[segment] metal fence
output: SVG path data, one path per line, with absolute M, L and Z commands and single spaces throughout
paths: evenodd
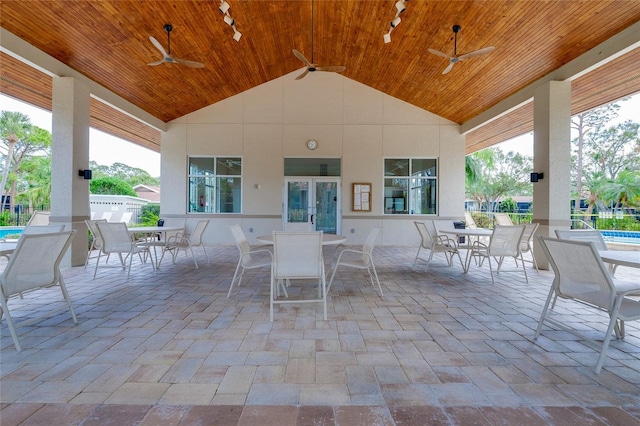
M 15 205 L 13 209 L 5 208 L 0 215 L 0 226 L 25 226 L 33 214 L 37 211 L 50 211 L 50 205 L 42 205 L 33 207 L 26 205 Z M 127 208 L 127 212 L 132 212 L 130 223 L 133 224 L 137 224 L 141 222 L 142 207 L 134 206 Z

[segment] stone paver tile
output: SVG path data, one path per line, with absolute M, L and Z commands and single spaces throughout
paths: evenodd
M 335 408 L 335 422 L 336 426 L 363 425 L 390 426 L 395 425 L 392 415 L 387 407 L 373 406 L 341 406 Z
M 180 426 L 202 426 L 204 418 L 205 419 L 208 426 L 218 426 L 237 425 L 243 410 L 243 406 L 233 405 L 214 405 L 212 406 L 196 406 L 186 407 L 187 411 L 182 418 Z M 149 426 L 153 426 L 155 425 L 149 424 Z
M 378 366 L 374 367 L 379 384 L 407 383 L 409 383 L 409 380 L 405 374 L 404 370 L 399 366 Z
M 252 426 L 256 425 L 267 426 L 271 426 L 294 425 L 297 417 L 297 407 L 291 406 L 262 406 L 257 405 L 245 407 L 238 422 L 238 426 Z
M 184 418 L 190 409 L 190 406 L 162 405 L 156 405 L 151 407 L 139 425 L 140 426 L 160 426 L 158 425 L 167 426 L 182 425 Z
M 236 393 L 234 394 L 230 393 L 224 394 L 226 393 L 216 393 L 211 403 L 213 405 L 238 405 L 243 406 L 246 402 L 247 393 Z
M 285 382 L 290 383 L 314 383 L 316 375 L 316 370 L 315 372 L 316 365 L 315 360 L 303 358 L 296 358 L 289 360 L 286 366 L 286 371 Z
M 476 386 L 470 383 L 445 383 L 441 384 L 434 384 L 428 385 L 431 389 L 441 405 L 446 406 L 480 406 L 491 405 L 490 401 L 487 398 Z
M 347 377 L 347 385 L 351 395 L 364 394 L 371 394 L 380 393 L 380 386 L 374 368 L 371 366 L 346 366 L 345 370 Z
M 257 367 L 253 366 L 230 366 L 218 388 L 218 393 L 248 393 L 252 383 Z
M 471 424 L 479 426 L 491 426 L 492 424 L 483 416 L 482 412 L 479 408 L 473 407 L 446 407 L 445 409 L 449 417 L 451 418 L 452 424 L 461 425 Z
M 307 340 L 304 339 L 300 340 L 292 340 L 289 352 L 289 358 L 315 358 L 316 348 L 316 344 L 315 340 Z
M 515 424 L 525 426 L 545 426 L 549 423 L 539 415 L 533 408 L 527 407 L 481 407 L 479 409 L 487 420 L 494 425 L 502 425 L 507 426 Z
M 75 424 L 79 424 L 91 413 L 95 406 L 90 404 L 48 404 L 36 412 L 19 425 L 26 426 L 52 425 Z M 3 424 L 11 425 L 4 417 L 4 412 L 0 413 Z
M 0 383 L 0 401 L 3 403 L 11 403 L 16 401 L 35 388 L 41 384 L 41 382 L 27 381 L 8 381 L 2 380 Z
M 407 407 L 389 407 L 389 411 L 397 426 L 412 426 L 421 424 L 428 425 L 449 425 L 450 423 L 445 411 L 440 406 L 409 406 Z
M 357 363 L 355 355 L 351 353 L 335 352 L 320 352 L 316 354 L 316 361 L 318 366 L 323 365 L 343 366 L 350 365 L 356 365 Z
M 439 405 L 436 397 L 428 385 L 418 384 L 388 384 L 386 385 L 381 385 L 382 393 L 388 406 L 408 406 Z
M 228 368 L 227 366 L 203 365 L 196 371 L 190 382 L 193 383 L 220 383 L 225 375 Z
M 286 365 L 288 358 L 288 352 L 258 351 L 253 351 L 255 352 L 250 352 L 244 365 Z
M 169 369 L 171 367 L 168 365 L 164 365 L 142 365 L 138 368 L 136 372 L 131 375 L 127 380 L 127 382 L 152 383 L 159 382 Z
M 399 364 L 398 358 L 392 353 L 388 352 L 381 352 L 369 353 L 366 352 L 362 353 L 356 353 L 357 364 L 360 365 L 385 366 L 398 366 Z
M 288 383 L 257 383 L 252 385 L 247 398 L 246 405 L 297 405 L 299 400 L 299 385 Z
M 287 366 L 258 366 L 254 378 L 253 383 L 282 383 L 285 381 L 285 377 Z
M 103 405 L 97 406 L 86 419 L 82 422 L 82 426 L 100 426 L 108 424 L 118 425 L 133 424 L 140 424 L 151 408 L 151 405 L 129 405 L 107 404 Z
M 208 405 L 211 401 L 216 392 L 217 388 L 217 384 L 172 384 L 163 395 L 159 402 L 160 404 L 177 405 Z
M 247 358 L 249 354 L 248 352 L 233 352 L 229 351 L 225 352 L 219 352 L 217 349 L 207 357 L 204 362 L 205 365 L 220 365 L 229 366 L 244 365 Z
M 106 401 L 107 404 L 138 404 L 153 405 L 157 403 L 170 386 L 168 383 L 125 383 L 114 392 Z
M 25 394 L 16 401 L 19 402 L 33 402 L 56 403 L 68 403 L 86 387 L 87 383 L 81 382 L 63 382 L 46 382 L 41 384 Z M 6 386 L 3 382 L 3 388 Z
M 575 401 L 556 389 L 542 384 L 512 384 L 511 387 L 517 395 L 518 395 L 525 401 L 528 406 L 573 406 L 578 404 Z
M 45 405 L 41 403 L 19 403 L 15 404 L 11 404 L 5 407 L 0 410 L 0 419 L 2 419 L 2 423 L 8 425 L 18 425 L 42 408 Z
M 324 406 L 300 406 L 297 413 L 296 426 L 334 426 L 335 424 L 334 407 Z
M 350 398 L 349 391 L 346 385 L 334 384 L 300 384 L 300 390 L 299 403 L 302 405 L 346 405 L 350 404 Z
M 341 366 L 323 365 L 316 365 L 316 383 L 346 384 L 345 367 Z

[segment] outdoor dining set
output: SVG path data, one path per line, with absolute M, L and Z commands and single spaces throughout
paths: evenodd
M 372 227 L 362 247 L 346 246 L 347 237 L 312 230 L 308 224 L 293 224 L 288 228 L 257 237 L 258 246 L 250 244 L 240 224 L 228 226 L 239 251 L 238 262 L 226 296 L 232 297 L 234 287 L 239 288 L 246 270 L 270 267 L 269 320 L 274 321 L 274 306 L 279 304 L 322 303 L 322 319 L 327 320 L 327 300 L 339 266 L 367 270 L 368 279 L 380 298 L 385 297 L 374 261 L 374 248 L 382 230 Z M 609 251 L 600 232 L 595 230 L 556 230 L 556 238 L 538 237 L 537 241 L 553 269 L 554 277 L 534 336 L 539 337 L 545 322 L 574 333 L 561 318 L 550 316 L 558 298 L 569 299 L 606 312 L 610 319 L 596 365 L 596 372 L 600 372 L 612 334 L 621 340 L 625 334 L 624 322 L 640 319 L 640 280 L 620 280 L 614 275 L 618 266 L 640 268 L 640 251 Z M 436 255 L 443 254 L 449 268 L 459 261 L 463 274 L 472 273 L 473 268 L 488 263 L 492 285 L 499 274 L 515 272 L 523 274 L 525 286 L 529 283 L 525 262 L 529 261 L 538 269 L 532 246 L 539 224 L 495 224 L 491 230 L 472 226 L 457 228 L 451 220 L 426 220 L 413 222 L 421 238 L 413 265 L 424 259 L 428 269 Z M 193 248 L 202 248 L 208 263 L 211 263 L 202 239 L 210 220 L 199 220 L 187 235 L 184 220 L 166 220 L 157 226 L 129 227 L 124 223 L 101 220 L 86 221 L 92 237 L 84 268 L 95 258 L 94 280 L 99 268 L 119 268 L 127 271 L 126 280 L 130 277 L 133 257 L 139 257 L 141 265 L 149 264 L 153 270 L 160 268 L 164 255 L 170 255 L 175 264 L 178 252 L 183 251 L 193 257 L 194 267 L 199 268 Z M 8 259 L 1 277 L 2 295 L 0 301 L 16 350 L 22 350 L 8 306 L 9 299 L 31 290 L 59 286 L 66 304 L 57 310 L 69 308 L 74 324 L 76 317 L 59 266 L 76 232 L 64 230 L 64 225 L 26 226 L 18 240 L 0 243 L 0 254 Z M 323 249 L 327 246 L 336 246 L 330 259 L 325 259 Z M 512 258 L 516 266 L 507 269 L 505 262 Z M 29 323 L 40 321 L 41 317 L 29 319 Z M 292 287 L 292 280 L 302 284 Z M 529 252 L 531 259 L 525 259 L 524 254 Z

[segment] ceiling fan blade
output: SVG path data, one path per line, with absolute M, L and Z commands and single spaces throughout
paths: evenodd
M 449 64 L 442 73 L 443 75 L 449 73 L 452 69 L 455 63 L 454 62 L 450 62 Z
M 428 51 L 433 54 L 449 59 L 451 58 L 450 56 L 444 53 L 434 49 L 429 48 Z
M 468 53 L 459 56 L 458 59 L 461 60 L 470 58 L 493 52 L 496 48 L 492 46 L 484 48 Z
M 187 60 L 182 59 L 174 58 L 174 61 L 177 63 L 188 66 L 194 68 L 203 68 L 204 64 L 199 62 Z
M 306 76 L 309 72 L 308 68 L 307 70 L 306 68 L 305 70 L 302 74 L 295 78 L 295 80 L 299 80 Z
M 320 67 L 316 67 L 316 71 L 320 71 L 337 72 L 342 72 L 346 70 L 346 67 L 344 66 L 318 66 Z
M 167 54 L 165 50 L 161 44 L 152 36 L 149 37 L 149 38 L 152 43 L 161 53 L 164 58 L 165 56 L 166 58 Z
M 293 49 L 293 52 L 296 57 L 305 64 L 306 67 L 312 67 L 312 65 L 306 58 L 302 53 L 295 49 Z
M 165 62 L 165 61 L 166 60 L 163 59 L 153 62 L 147 64 L 147 65 L 152 66 L 156 66 L 161 64 Z

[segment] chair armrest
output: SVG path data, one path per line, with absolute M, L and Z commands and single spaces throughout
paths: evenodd
M 435 236 L 434 241 L 435 243 L 441 245 L 450 246 L 454 248 L 457 248 L 457 244 L 455 240 L 445 235 L 439 235 Z

